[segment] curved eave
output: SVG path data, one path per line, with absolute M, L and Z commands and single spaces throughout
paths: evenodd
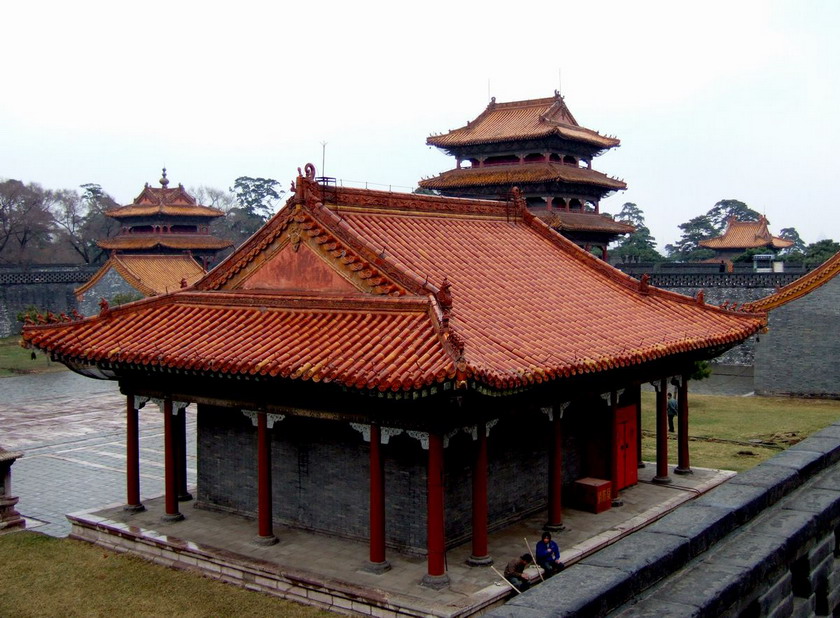
M 523 389 L 531 386 L 589 374 L 593 374 L 642 365 L 646 363 L 662 360 L 670 356 L 685 354 L 708 355 L 717 350 L 737 345 L 764 327 L 764 319 L 756 317 L 749 325 L 710 337 L 685 338 L 662 344 L 653 345 L 612 356 L 594 357 L 577 359 L 572 363 L 543 367 L 535 366 L 524 368 L 514 373 L 507 373 L 469 366 L 467 376 L 479 384 L 497 390 Z
M 485 136 L 469 135 L 473 132 L 468 128 L 457 129 L 446 134 L 429 136 L 426 140 L 426 144 L 443 149 L 459 149 L 488 144 L 507 142 L 516 142 L 531 139 L 542 139 L 556 137 L 575 142 L 583 142 L 603 150 L 619 146 L 620 139 L 603 136 L 591 130 L 580 127 L 549 126 L 542 130 L 508 134 L 502 133 Z
M 745 309 L 751 311 L 769 311 L 802 297 L 821 287 L 830 281 L 840 273 L 840 251 L 816 268 L 789 284 L 781 288 L 777 292 L 757 301 L 745 305 Z
M 426 189 L 443 191 L 479 187 L 503 187 L 518 186 L 525 192 L 530 184 L 560 183 L 574 185 L 588 185 L 597 187 L 607 191 L 625 190 L 628 186 L 624 182 L 610 177 L 594 170 L 542 163 L 480 168 L 466 168 L 450 170 L 437 176 L 419 181 L 419 186 Z
M 201 251 L 210 250 L 221 250 L 233 245 L 232 241 L 225 240 L 210 236 L 194 235 L 177 235 L 173 234 L 165 236 L 161 235 L 148 236 L 134 235 L 117 236 L 97 241 L 98 246 L 107 250 L 143 250 L 154 249 L 159 247 L 169 249 Z

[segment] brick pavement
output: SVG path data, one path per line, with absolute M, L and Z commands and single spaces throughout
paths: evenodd
M 13 492 L 20 500 L 17 509 L 27 520 L 27 527 L 54 536 L 66 536 L 71 531 L 65 513 L 125 502 L 125 399 L 118 391 L 116 383 L 94 380 L 66 372 L 0 379 L 0 444 L 8 449 L 24 451 L 24 455 L 12 467 Z M 163 419 L 156 406 L 149 404 L 139 412 L 141 497 L 161 495 L 164 490 Z M 188 484 L 195 484 L 195 423 L 194 408 L 187 408 L 188 460 Z

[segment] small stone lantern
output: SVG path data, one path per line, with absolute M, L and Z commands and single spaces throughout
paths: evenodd
M 12 496 L 11 479 L 11 467 L 16 460 L 24 454 L 20 452 L 7 451 L 0 446 L 0 533 L 19 527 L 25 527 L 25 521 L 14 508 L 18 501 L 18 497 Z

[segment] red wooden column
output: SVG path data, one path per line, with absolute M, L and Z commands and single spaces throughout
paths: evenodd
M 385 536 L 385 509 L 384 468 L 381 453 L 381 428 L 379 424 L 372 422 L 369 427 L 370 437 L 369 459 L 370 477 L 369 500 L 369 533 L 370 537 L 369 560 L 366 570 L 376 573 L 382 573 L 392 568 L 386 558 Z
M 471 566 L 489 566 L 494 562 L 488 551 L 488 498 L 487 494 L 488 476 L 487 423 L 479 422 L 475 428 L 476 446 L 472 474 L 472 552 L 466 562 Z
M 674 471 L 677 474 L 692 474 L 693 472 L 690 467 L 689 454 L 688 427 L 688 374 L 683 374 L 680 378 L 678 397 L 679 414 L 678 415 L 678 464 Z
M 443 439 L 440 433 L 429 432 L 428 437 L 427 498 L 427 574 L 423 576 L 422 585 L 436 589 L 444 588 L 449 585 L 449 578 L 446 573 L 445 558 L 445 524 L 444 501 L 444 454 Z
M 176 469 L 178 501 L 182 502 L 192 500 L 193 496 L 189 492 L 187 486 L 187 449 L 186 444 L 187 440 L 186 425 L 186 404 L 182 404 L 174 407 L 173 414 L 173 429 L 175 433 L 176 461 Z
M 166 397 L 163 401 L 164 427 L 165 465 L 165 513 L 162 518 L 165 521 L 178 521 L 184 518 L 178 509 L 177 488 L 177 480 L 176 465 L 177 467 L 175 436 L 176 431 L 173 426 L 172 401 L 171 397 Z
M 654 383 L 656 390 L 656 452 L 657 456 L 656 467 L 656 475 L 651 481 L 664 484 L 671 482 L 668 472 L 668 444 L 667 399 L 667 379 L 662 379 Z
M 562 496 L 563 474 L 563 452 L 562 415 L 568 403 L 563 403 L 552 411 L 550 420 L 551 424 L 551 441 L 549 453 L 549 476 L 548 499 L 548 520 L 544 528 L 551 531 L 559 531 L 565 528 L 562 522 Z
M 611 430 L 610 445 L 610 466 L 611 488 L 611 497 L 613 506 L 621 506 L 621 502 L 618 499 L 618 491 L 619 479 L 621 475 L 620 468 L 620 460 L 618 456 L 618 446 L 619 434 L 618 436 L 617 407 L 618 393 L 612 390 L 609 394 L 609 414 Z
M 139 426 L 138 411 L 135 405 L 135 399 L 133 394 L 128 394 L 126 398 L 126 478 L 127 500 L 123 510 L 135 512 L 146 510 L 140 499 L 139 445 Z
M 642 449 L 642 417 L 641 394 L 641 385 L 635 385 L 633 395 L 636 408 L 636 426 L 637 428 L 636 435 L 638 468 L 645 468 L 646 466 L 643 460 Z
M 256 412 L 257 432 L 258 515 L 258 536 L 254 539 L 256 543 L 263 545 L 272 545 L 279 541 L 273 532 L 273 515 L 271 469 L 271 436 L 268 426 L 267 412 Z

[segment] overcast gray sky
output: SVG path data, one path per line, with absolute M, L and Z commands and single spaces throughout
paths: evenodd
M 299 166 L 313 161 L 321 174 L 322 142 L 326 142 L 326 174 L 345 180 L 407 188 L 454 165 L 454 160 L 425 145 L 426 136 L 461 126 L 484 110 L 491 96 L 504 101 L 550 96 L 559 87 L 580 124 L 621 139 L 621 147 L 597 159 L 595 168 L 627 181 L 629 189 L 604 200 L 601 208 L 615 214 L 626 200 L 638 203 L 661 246 L 679 237 L 677 225 L 710 209 L 718 199 L 737 198 L 770 217 L 772 232 L 795 226 L 806 242 L 840 237 L 840 215 L 836 203 L 840 126 L 840 1 L 824 0 L 665 2 L 592 1 L 468 2 L 334 2 L 306 3 L 154 1 L 128 3 L 81 0 L 74 2 L 14 2 L 3 8 L 4 32 L 0 40 L 4 85 L 0 102 L 0 178 L 14 178 L 56 189 L 97 182 L 121 203 L 129 203 L 147 182 L 156 184 L 165 163 L 171 182 L 226 188 L 240 175 L 273 177 L 287 189 Z

